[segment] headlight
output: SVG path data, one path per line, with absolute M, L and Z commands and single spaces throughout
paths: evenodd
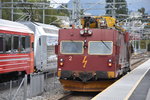
M 108 62 L 112 62 L 111 58 L 110 60 L 109 58 Z
M 81 30 L 80 33 L 80 35 L 83 35 L 84 34 L 84 30 Z
M 92 30 L 88 30 L 88 34 L 91 35 L 92 35 L 93 31 L 92 33 Z
M 60 62 L 63 62 L 63 59 L 60 59 Z

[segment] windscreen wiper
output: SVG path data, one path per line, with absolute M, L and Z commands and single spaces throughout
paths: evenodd
M 104 40 L 101 40 L 104 45 L 110 50 L 111 50 L 106 44 L 106 43 L 102 41 Z

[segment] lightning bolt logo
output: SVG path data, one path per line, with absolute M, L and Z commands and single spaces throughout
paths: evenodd
M 85 68 L 87 63 L 87 56 L 84 56 L 84 58 L 82 62 L 83 64 L 83 68 Z

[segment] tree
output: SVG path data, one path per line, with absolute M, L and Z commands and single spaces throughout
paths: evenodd
M 121 13 L 123 15 L 127 15 L 128 13 L 127 3 L 126 0 L 115 0 L 115 4 L 114 5 L 113 2 L 113 0 L 106 0 L 106 4 L 107 3 L 105 7 L 106 9 L 106 15 L 107 15 L 111 16 L 113 12 L 113 4 L 114 6 L 115 9 L 116 8 L 115 10 L 114 8 L 115 12 L 116 18 L 119 19 L 126 18 L 126 16 L 121 16 Z
M 143 7 L 139 9 L 138 8 L 138 12 L 142 13 L 143 16 L 145 13 L 145 8 Z
M 31 9 L 14 9 L 15 14 L 16 13 L 20 13 L 20 15 L 16 14 L 13 15 L 13 17 L 14 21 L 15 21 L 20 18 L 23 14 L 31 16 L 31 19 L 32 21 L 43 22 L 43 10 L 37 8 L 39 7 L 39 6 L 35 4 L 34 6 L 33 2 L 46 2 L 44 3 L 48 4 L 50 3 L 46 0 L 24 0 L 24 2 L 30 2 L 26 4 L 27 3 L 25 3 L 18 5 L 13 5 L 17 7 L 15 8 L 20 7 L 28 7 L 30 8 L 31 6 Z M 57 21 L 57 17 L 55 16 L 69 16 L 69 13 L 67 9 L 59 9 L 61 10 L 55 9 L 45 9 L 45 15 L 48 15 L 46 16 L 45 17 L 45 23 L 48 24 L 55 21 L 56 19 Z M 11 20 L 11 9 L 2 9 L 2 18 L 4 19 Z M 11 4 L 6 4 L 4 5 L 2 6 L 4 7 L 11 7 Z M 11 2 L 11 0 L 1 0 L 1 2 Z M 64 5 L 59 8 L 64 8 L 64 6 L 67 7 L 67 5 Z M 13 0 L 14 2 L 18 2 L 20 0 Z M 36 8 L 35 7 L 38 9 L 32 9 L 32 7 Z M 30 3 L 31 1 L 31 5 Z M 41 4 L 40 6 L 42 6 Z

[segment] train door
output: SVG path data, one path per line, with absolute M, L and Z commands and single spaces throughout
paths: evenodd
M 47 41 L 46 37 L 48 36 L 41 36 L 41 48 L 40 46 L 41 52 L 40 51 L 41 55 L 41 65 L 42 63 L 41 67 L 42 65 L 42 70 L 45 70 L 47 67 L 47 43 L 46 39 Z
M 37 70 L 40 70 L 41 68 L 41 51 L 40 46 L 41 48 L 41 38 L 37 36 L 35 36 L 34 47 L 34 51 L 35 65 Z

